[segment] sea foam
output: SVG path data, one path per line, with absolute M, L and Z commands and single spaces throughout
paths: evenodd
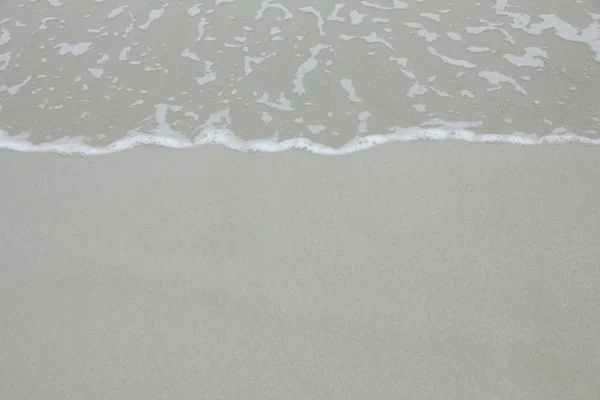
M 23 7 L 10 7 L 0 21 L 0 150 L 89 155 L 113 153 L 143 145 L 182 149 L 214 144 L 242 152 L 273 152 L 299 150 L 326 155 L 343 155 L 394 142 L 459 140 L 468 142 L 525 145 L 572 143 L 600 145 L 600 18 L 591 2 L 578 1 L 565 8 L 560 0 L 526 3 L 510 0 L 476 3 L 465 20 L 465 7 L 456 2 L 436 3 L 393 1 L 317 2 L 313 0 L 244 2 L 237 0 L 219 0 L 192 6 L 179 3 L 133 6 L 118 0 L 95 1 L 95 6 L 74 8 L 59 0 L 24 2 Z
M 0 149 L 21 152 L 41 152 L 89 156 L 115 153 L 146 145 L 150 145 L 172 149 L 185 149 L 209 145 L 217 145 L 240 152 L 259 152 L 272 153 L 293 150 L 298 150 L 320 155 L 344 155 L 395 142 L 432 141 L 443 141 L 450 140 L 477 143 L 488 143 L 522 145 L 551 145 L 572 143 L 590 145 L 600 145 L 600 140 L 579 136 L 572 133 L 547 135 L 538 137 L 522 134 L 505 135 L 495 134 L 478 134 L 467 130 L 449 131 L 438 129 L 423 129 L 419 128 L 405 129 L 398 129 L 388 134 L 378 134 L 356 137 L 338 148 L 317 142 L 305 137 L 300 137 L 279 141 L 275 138 L 252 140 L 243 140 L 227 129 L 206 129 L 192 140 L 152 134 L 136 134 L 124 137 L 104 146 L 93 146 L 87 143 L 84 137 L 63 138 L 56 141 L 36 144 L 27 139 L 27 135 L 10 136 L 7 132 L 0 129 Z

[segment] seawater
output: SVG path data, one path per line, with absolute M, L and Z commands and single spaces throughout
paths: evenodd
M 504 0 L 459 1 L 316 1 L 238 0 L 125 2 L 121 0 L 17 0 L 0 4 L 0 148 L 21 151 L 42 151 L 72 154 L 103 154 L 149 144 L 179 149 L 216 143 L 239 151 L 277 151 L 300 149 L 322 154 L 344 154 L 391 142 L 419 140 L 459 140 L 527 144 L 572 142 L 600 145 L 600 11 L 597 2 L 580 0 L 569 2 L 556 0 L 520 2 Z

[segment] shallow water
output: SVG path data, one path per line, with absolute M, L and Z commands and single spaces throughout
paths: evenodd
M 0 4 L 0 147 L 25 151 L 53 151 L 91 154 L 122 150 L 143 142 L 178 148 L 215 142 L 240 150 L 274 151 L 297 147 L 325 154 L 345 153 L 392 141 L 430 138 L 527 143 L 574 141 L 600 144 L 600 13 L 595 2 L 529 1 L 526 6 L 504 0 L 455 2 L 351 1 L 344 2 L 215 0 L 201 3 L 194 1 L 143 1 L 132 5 L 120 0 L 33 0 Z

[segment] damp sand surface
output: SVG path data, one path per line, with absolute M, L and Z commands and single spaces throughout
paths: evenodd
M 42 399 L 197 399 L 410 398 L 433 399 L 496 398 L 597 399 L 600 385 L 599 329 L 600 283 L 597 206 L 599 166 L 596 146 L 571 145 L 531 147 L 450 142 L 392 144 L 338 158 L 297 152 L 245 154 L 211 146 L 187 150 L 142 148 L 105 156 L 82 157 L 6 152 L 0 156 L 2 300 L 0 307 L 0 398 Z

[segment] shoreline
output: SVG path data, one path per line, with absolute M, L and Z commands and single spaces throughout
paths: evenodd
M 397 130 L 400 133 L 376 134 L 357 137 L 338 147 L 316 142 L 309 137 L 298 137 L 281 141 L 276 138 L 242 140 L 232 132 L 224 130 L 198 135 L 192 140 L 184 136 L 159 136 L 147 134 L 137 134 L 125 137 L 104 146 L 91 146 L 85 143 L 84 137 L 66 137 L 56 141 L 34 144 L 19 135 L 11 136 L 0 128 L 0 151 L 10 151 L 28 153 L 52 153 L 66 155 L 89 156 L 113 154 L 141 147 L 151 146 L 175 150 L 187 150 L 207 146 L 217 146 L 243 153 L 276 153 L 296 150 L 319 155 L 346 155 L 390 144 L 418 142 L 440 142 L 444 141 L 504 145 L 531 146 L 577 145 L 592 146 L 600 145 L 600 139 L 589 138 L 571 133 L 540 136 L 531 134 L 479 134 L 469 131 L 446 131 L 438 129 L 423 129 L 409 128 Z

